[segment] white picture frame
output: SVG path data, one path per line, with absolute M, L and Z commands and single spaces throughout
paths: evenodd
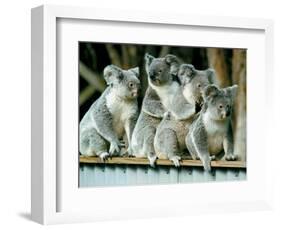
M 182 215 L 211 212 L 228 212 L 267 209 L 272 208 L 272 178 L 271 155 L 274 151 L 270 136 L 274 127 L 272 122 L 261 105 L 265 106 L 270 110 L 274 110 L 273 87 L 274 83 L 273 70 L 273 21 L 264 19 L 257 19 L 205 16 L 162 14 L 158 12 L 121 11 L 117 10 L 58 6 L 45 5 L 32 9 L 32 161 L 31 214 L 33 220 L 42 224 L 49 224 L 118 219 Z M 65 114 L 71 107 L 67 108 L 58 102 L 58 97 L 65 97 L 60 86 L 57 76 L 61 71 L 58 60 L 58 37 L 61 29 L 66 31 L 66 36 L 70 30 L 85 32 L 85 39 L 91 39 L 92 34 L 88 36 L 92 22 L 101 22 L 108 27 L 115 23 L 120 23 L 124 26 L 141 28 L 147 26 L 151 29 L 160 27 L 164 30 L 177 30 L 184 31 L 186 27 L 197 30 L 204 35 L 204 31 L 215 30 L 212 36 L 212 46 L 221 46 L 226 47 L 231 44 L 236 47 L 248 48 L 245 44 L 249 44 L 249 53 L 247 62 L 249 66 L 248 73 L 249 88 L 248 97 L 249 112 L 247 117 L 252 119 L 248 126 L 248 139 L 247 181 L 236 183 L 231 183 L 179 185 L 166 185 L 83 189 L 76 188 L 77 161 L 78 155 L 70 154 L 66 156 L 66 148 L 60 146 L 66 141 L 57 140 L 61 119 L 58 119 L 60 113 Z M 264 145 L 260 148 L 253 146 L 255 141 L 259 142 L 261 137 L 255 134 L 254 127 L 261 118 L 268 121 L 261 125 L 260 129 L 268 134 L 264 139 Z M 227 35 L 224 41 L 215 31 L 219 33 L 237 31 L 241 35 L 233 36 L 233 43 L 228 43 Z M 75 81 L 71 77 L 68 84 L 68 93 L 75 91 Z M 132 42 L 148 43 L 147 36 L 143 35 L 138 41 L 130 38 Z M 65 59 L 69 66 L 71 71 L 77 69 L 75 63 Z M 198 35 L 190 42 L 195 46 L 199 46 Z M 224 190 L 234 191 L 232 195 L 218 194 Z M 107 32 L 100 39 L 105 41 L 112 41 L 112 37 L 106 40 Z M 77 133 L 66 137 L 74 142 Z M 67 26 L 63 27 L 60 20 L 67 20 Z M 65 176 L 69 172 L 73 174 L 68 181 Z M 172 196 L 159 195 L 161 190 Z M 122 37 L 116 37 L 114 41 L 122 42 Z M 207 191 L 212 199 L 203 196 Z M 246 41 L 239 40 L 242 33 Z M 75 35 L 68 42 L 75 42 Z M 260 104 L 256 105 L 254 101 L 260 99 Z M 84 30 L 80 24 L 86 22 Z M 77 123 L 69 129 L 75 130 Z M 57 155 L 63 148 L 64 154 Z M 129 33 L 130 29 L 122 28 Z M 264 164 L 260 158 L 262 153 Z M 256 62 L 257 68 L 252 68 Z M 195 194 L 199 199 L 193 199 Z M 165 42 L 159 40 L 159 44 Z M 255 85 L 251 84 L 255 79 Z M 176 43 L 168 40 L 166 42 Z

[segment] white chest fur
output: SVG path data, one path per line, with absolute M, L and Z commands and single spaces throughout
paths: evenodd
M 135 112 L 135 108 L 136 104 L 132 101 L 127 101 L 123 100 L 117 96 L 112 92 L 106 96 L 106 103 L 107 107 L 112 115 L 113 121 L 113 128 L 114 130 L 117 134 L 120 139 L 123 135 L 124 135 L 125 123 Z
M 204 125 L 207 133 L 208 143 L 209 152 L 211 155 L 220 153 L 223 149 L 223 143 L 225 136 L 227 133 L 228 124 L 229 120 L 221 121 L 215 121 L 211 119 L 210 118 L 208 113 L 206 113 L 205 115 L 204 113 L 203 119 Z
M 195 102 L 194 97 L 190 89 L 188 88 L 190 87 L 185 86 L 183 89 L 183 95 L 184 97 L 190 104 L 195 105 L 196 101 Z
M 156 86 L 152 84 L 150 84 L 153 89 L 157 92 L 158 96 L 159 96 L 162 103 L 167 110 L 170 110 L 171 106 L 172 108 L 173 100 L 173 96 L 176 95 L 177 91 L 180 90 L 180 86 L 177 82 L 173 81 L 172 84 L 170 84 L 162 86 Z

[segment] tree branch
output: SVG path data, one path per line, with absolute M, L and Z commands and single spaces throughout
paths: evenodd
M 228 75 L 227 65 L 225 59 L 224 50 L 219 48 L 207 48 L 207 53 L 209 64 L 209 66 L 215 69 L 218 82 L 220 87 L 225 87 L 231 85 L 231 79 Z
M 103 92 L 106 87 L 105 81 L 101 78 L 94 72 L 88 68 L 85 64 L 80 61 L 79 64 L 79 74 L 91 85 L 97 90 L 100 92 Z
M 80 106 L 84 104 L 94 93 L 96 90 L 94 86 L 90 85 L 88 86 L 80 93 L 79 98 L 79 104 Z
M 122 60 L 123 66 L 121 66 L 125 69 L 128 69 L 130 65 L 129 62 L 130 59 L 128 51 L 127 45 L 121 45 L 122 55 Z
M 120 55 L 119 55 L 117 51 L 112 44 L 106 44 L 106 48 L 108 52 L 112 64 L 117 65 L 117 66 L 122 68 Z
M 160 49 L 159 57 L 163 57 L 167 55 L 170 51 L 170 47 L 168 46 L 162 46 L 161 51 Z

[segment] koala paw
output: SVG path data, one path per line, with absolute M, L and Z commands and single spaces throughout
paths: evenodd
M 124 141 L 122 139 L 118 144 L 118 145 L 120 148 L 124 148 L 126 145 Z
M 125 152 L 123 156 L 130 157 L 134 157 L 132 148 L 129 147 Z
M 115 154 L 120 152 L 119 143 L 117 142 L 111 142 L 110 145 L 109 153 L 111 156 Z
M 181 157 L 177 156 L 174 156 L 169 159 L 174 163 L 175 167 L 179 167 L 180 165 L 180 163 Z
M 203 163 L 204 170 L 210 172 L 211 171 L 211 167 L 210 162 L 208 163 Z
M 237 160 L 237 156 L 233 154 L 227 154 L 225 158 L 227 161 L 233 161 Z
M 216 156 L 215 155 L 211 155 L 213 156 L 210 156 L 210 159 L 211 161 L 216 160 Z
M 209 156 L 204 158 L 203 157 L 202 161 L 204 169 L 205 170 L 209 172 L 211 171 L 211 161 Z
M 110 154 L 107 152 L 102 152 L 99 156 L 102 162 L 104 162 L 109 158 Z
M 149 159 L 150 166 L 154 168 L 155 166 L 155 162 L 156 164 L 157 157 L 154 153 L 150 153 L 149 155 L 148 153 L 148 161 Z
M 194 160 L 198 160 L 199 157 L 195 154 L 190 152 L 191 158 Z

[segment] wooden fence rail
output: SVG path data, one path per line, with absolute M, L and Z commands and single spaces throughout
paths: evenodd
M 135 165 L 149 165 L 149 163 L 148 159 L 142 158 L 122 157 L 113 157 L 107 160 L 106 161 L 105 163 L 100 160 L 100 158 L 96 157 L 90 157 L 80 156 L 80 163 L 89 164 L 116 164 L 120 165 L 124 164 Z M 218 161 L 212 161 L 211 164 L 212 167 L 231 168 L 246 168 L 246 162 L 242 161 L 228 161 L 220 160 Z M 202 166 L 202 162 L 200 160 L 184 159 L 180 161 L 180 165 L 183 166 Z M 174 164 L 169 160 L 157 159 L 156 164 L 157 165 L 162 165 L 171 166 Z

